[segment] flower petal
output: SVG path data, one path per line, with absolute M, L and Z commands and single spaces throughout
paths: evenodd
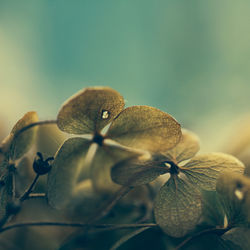
M 164 156 L 171 161 L 178 163 L 185 160 L 189 159 L 195 155 L 199 150 L 200 149 L 199 140 L 198 136 L 190 131 L 186 130 L 187 129 L 182 129 L 182 137 L 179 143 L 173 148 L 169 150 L 165 153 L 163 153 Z
M 151 152 L 165 151 L 173 147 L 178 143 L 181 138 L 181 131 L 180 126 L 174 118 L 168 114 L 158 109 L 152 107 L 146 106 L 133 106 L 123 110 L 117 118 L 112 122 L 110 127 L 107 133 L 107 136 L 116 141 L 126 146 L 133 147 L 145 150 L 149 150 Z
M 114 166 L 111 171 L 111 177 L 113 181 L 121 185 L 130 186 L 137 186 L 146 184 L 152 181 L 158 177 L 160 175 L 164 174 L 168 172 L 168 171 L 167 167 L 164 171 L 164 167 L 157 166 L 157 162 L 142 161 L 138 160 L 131 158 L 133 159 L 127 159 L 123 161 L 121 161 L 114 165 Z
M 224 205 L 226 214 L 227 214 L 230 225 L 239 226 L 245 225 L 250 222 L 250 178 L 247 177 L 240 174 L 227 171 L 220 175 L 217 182 L 216 189 L 219 194 L 220 195 Z
M 2 218 L 5 216 L 6 212 L 6 207 L 8 203 L 12 201 L 13 195 L 13 173 L 9 172 L 11 171 L 6 171 L 8 172 L 3 176 L 1 177 L 1 181 L 5 184 L 0 186 L 0 217 Z
M 175 237 L 181 237 L 185 235 L 196 226 L 201 215 L 201 199 L 199 191 L 191 184 L 182 179 L 178 178 L 171 177 L 167 183 L 163 186 L 161 188 L 156 197 L 154 205 L 154 212 L 156 221 L 163 231 L 169 235 Z
M 243 173 L 245 168 L 244 164 L 234 157 L 228 154 L 220 153 L 206 153 L 208 154 L 203 154 L 195 157 L 191 160 L 184 166 L 182 171 L 186 174 L 186 176 L 189 180 L 200 188 L 207 190 L 215 190 L 217 178 L 221 172 L 227 170 L 240 173 Z
M 12 130 L 10 134 L 3 142 L 2 147 L 7 154 L 12 160 L 16 160 L 20 158 L 26 153 L 28 152 L 32 145 L 35 139 L 37 130 L 37 127 L 32 127 L 18 135 L 18 131 L 27 126 L 38 121 L 38 118 L 37 113 L 32 111 L 25 114 L 15 125 Z
M 64 207 L 70 199 L 72 195 L 74 189 L 85 160 L 85 157 L 89 149 L 90 141 L 86 140 L 82 138 L 71 138 L 64 142 L 64 143 L 56 154 L 52 166 L 51 170 L 48 175 L 48 190 L 47 192 L 48 200 L 51 206 L 58 209 Z
M 119 161 L 121 161 L 127 159 L 133 158 L 140 155 L 140 152 L 129 149 L 123 148 L 113 145 L 108 145 L 107 143 L 101 147 L 98 147 L 97 151 L 90 168 L 91 179 L 92 179 L 94 189 L 98 192 L 101 193 L 105 193 L 107 194 L 116 192 L 120 187 L 121 186 L 117 184 L 112 181 L 111 176 L 111 167 Z
M 91 87 L 84 89 L 72 97 L 63 105 L 58 114 L 57 121 L 58 127 L 63 131 L 73 134 L 78 134 L 93 133 L 100 130 L 106 126 L 111 121 L 123 110 L 124 105 L 124 101 L 122 96 L 116 91 L 108 87 Z

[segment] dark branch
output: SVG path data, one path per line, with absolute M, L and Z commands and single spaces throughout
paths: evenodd
M 30 186 L 20 198 L 20 200 L 21 202 L 27 199 L 31 193 L 33 189 L 33 188 L 38 180 L 40 175 L 38 174 L 37 174 L 32 183 Z
M 157 224 L 152 223 L 144 224 L 85 224 L 81 223 L 53 222 L 28 222 L 26 223 L 19 223 L 3 227 L 4 228 L 0 228 L 0 233 L 17 228 L 25 227 L 38 226 L 48 226 L 67 227 L 87 228 L 89 227 L 92 228 L 100 228 L 98 229 L 106 228 L 110 230 L 123 229 L 135 228 L 152 227 L 157 227 Z

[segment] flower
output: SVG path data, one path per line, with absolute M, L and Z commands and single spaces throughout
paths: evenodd
M 111 176 L 114 182 L 123 185 L 129 185 L 134 186 L 148 183 L 156 179 L 159 175 L 168 174 L 169 178 L 161 188 L 156 197 L 154 203 L 154 213 L 157 224 L 168 234 L 174 237 L 182 237 L 195 227 L 200 219 L 202 202 L 201 197 L 201 190 L 215 190 L 217 178 L 222 171 L 227 170 L 242 173 L 244 172 L 244 165 L 237 159 L 230 155 L 222 153 L 208 153 L 195 156 L 199 149 L 199 139 L 195 134 L 186 130 L 182 131 L 183 137 L 177 146 L 163 153 L 161 152 L 155 155 L 150 161 L 130 160 L 125 160 L 114 165 L 111 171 Z M 181 163 L 189 159 L 187 163 L 183 164 Z
M 25 114 L 15 125 L 8 136 L 2 141 L 0 148 L 0 217 L 5 216 L 6 207 L 7 203 L 11 200 L 15 194 L 13 192 L 13 180 L 12 176 L 16 161 L 20 159 L 29 151 L 35 140 L 37 129 L 36 127 L 30 129 L 20 134 L 19 135 L 19 131 L 30 124 L 34 123 L 38 121 L 38 117 L 36 112 L 32 111 Z M 20 161 L 17 167 L 18 168 L 22 161 Z
M 110 176 L 110 169 L 112 165 L 118 161 L 142 154 L 142 150 L 152 152 L 165 151 L 175 146 L 179 141 L 181 137 L 181 131 L 180 126 L 176 120 L 168 114 L 152 107 L 146 106 L 134 106 L 124 109 L 124 99 L 118 92 L 108 87 L 92 87 L 84 89 L 72 97 L 63 105 L 58 114 L 57 121 L 58 128 L 67 133 L 77 135 L 76 137 L 66 140 L 56 155 L 48 179 L 48 198 L 51 205 L 57 208 L 63 207 L 67 203 L 67 199 L 72 196 L 73 191 L 78 182 L 79 177 L 86 168 L 82 167 L 91 159 L 90 174 L 94 188 L 99 191 L 111 190 L 115 190 L 114 184 L 110 187 L 108 184 L 112 183 Z M 98 146 L 94 154 L 90 146 L 94 144 Z M 82 138 L 82 135 L 91 134 L 91 139 Z M 106 133 L 103 133 L 103 129 L 109 124 L 110 125 Z

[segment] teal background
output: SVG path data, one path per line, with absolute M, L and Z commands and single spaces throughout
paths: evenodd
M 65 1 L 67 0 L 8 1 L 0 0 L 0 114 L 2 122 L 11 125 L 27 111 L 37 110 L 41 119 L 55 118 L 60 106 L 66 99 L 79 90 L 88 86 L 103 85 L 115 88 L 125 97 L 128 106 L 139 104 L 154 106 L 172 114 L 182 125 L 198 132 L 203 139 L 211 142 L 224 132 L 230 122 L 248 111 L 250 106 L 249 98 L 250 94 L 250 0 L 191 0 L 187 1 L 167 0 L 81 0 Z

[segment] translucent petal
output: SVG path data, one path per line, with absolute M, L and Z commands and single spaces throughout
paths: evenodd
M 108 87 L 92 87 L 84 89 L 69 99 L 62 107 L 59 112 L 57 119 L 57 123 L 59 128 L 63 131 L 73 134 L 78 134 L 93 133 L 99 131 L 103 128 L 119 114 L 123 109 L 124 105 L 124 101 L 122 96 L 116 91 Z
M 97 194 L 93 189 L 92 184 L 90 179 L 89 179 L 77 184 L 73 192 L 72 197 L 69 202 L 70 202 L 70 206 L 67 206 L 64 210 L 67 216 L 73 217 L 73 219 L 77 219 L 78 221 L 85 222 L 92 216 L 93 216 L 96 211 L 97 204 L 101 204 L 104 200 L 105 197 Z
M 32 127 L 25 131 L 20 134 L 17 134 L 21 129 L 29 125 L 38 121 L 38 117 L 36 112 L 28 112 L 19 120 L 13 128 L 10 134 L 4 141 L 2 146 L 7 153 L 7 154 L 12 160 L 16 160 L 20 158 L 26 153 L 28 152 L 34 141 L 36 136 L 37 127 Z
M 168 169 L 163 167 L 164 166 L 157 166 L 157 162 L 141 161 L 134 159 L 126 159 L 128 160 L 121 161 L 114 165 L 114 166 L 111 171 L 111 177 L 113 181 L 121 185 L 136 186 L 146 184 L 152 181 L 158 177 L 158 176 L 168 172 Z
M 113 182 L 111 178 L 111 167 L 119 161 L 121 161 L 127 159 L 133 158 L 140 155 L 140 152 L 136 151 L 132 149 L 128 149 L 120 147 L 114 145 L 110 145 L 106 144 L 101 147 L 98 147 L 96 154 L 91 165 L 90 171 L 94 189 L 100 193 L 113 193 L 117 191 L 121 186 Z
M 208 190 L 215 190 L 216 184 L 217 179 L 220 173 L 224 171 L 229 170 L 234 172 L 243 173 L 245 168 L 244 164 L 234 157 L 230 155 L 222 153 L 206 153 L 208 154 L 203 154 L 195 157 L 191 160 L 183 167 L 183 171 L 188 179 L 194 184 L 203 189 Z
M 250 178 L 247 177 L 240 174 L 227 171 L 221 174 L 218 179 L 216 187 L 217 192 L 221 195 L 221 199 L 223 200 L 226 211 L 230 222 L 238 225 L 245 224 L 245 221 L 250 222 Z
M 185 235 L 196 226 L 200 218 L 201 214 L 201 201 L 200 192 L 192 185 L 184 180 L 177 177 L 176 178 L 172 177 L 164 186 L 162 186 L 156 197 L 154 205 L 154 211 L 156 222 L 162 229 L 166 233 L 171 236 L 176 237 L 181 237 Z
M 5 185 L 0 185 L 0 219 L 1 217 L 2 219 L 6 212 L 6 205 L 10 202 L 12 201 L 13 193 L 13 177 L 11 172 L 10 174 L 9 170 L 5 175 L 1 177 L 1 182 L 5 183 L 3 184 Z
M 186 130 L 187 129 L 182 129 L 182 137 L 179 143 L 173 148 L 162 154 L 167 158 L 167 159 L 172 161 L 178 163 L 185 160 L 192 158 L 199 150 L 200 149 L 199 140 L 198 136 L 190 131 Z
M 64 142 L 64 143 L 56 154 L 52 166 L 52 168 L 48 175 L 48 190 L 47 192 L 48 200 L 51 206 L 58 209 L 63 207 L 67 204 L 71 197 L 73 191 L 75 187 L 80 173 L 84 165 L 85 159 L 90 143 L 91 142 L 82 138 L 71 138 Z
M 165 151 L 173 147 L 178 143 L 181 138 L 181 131 L 180 126 L 176 120 L 170 115 L 155 108 L 147 106 L 134 106 L 124 109 L 117 118 L 112 122 L 110 127 L 107 133 L 107 136 L 116 141 L 126 146 L 133 147 L 154 152 Z

